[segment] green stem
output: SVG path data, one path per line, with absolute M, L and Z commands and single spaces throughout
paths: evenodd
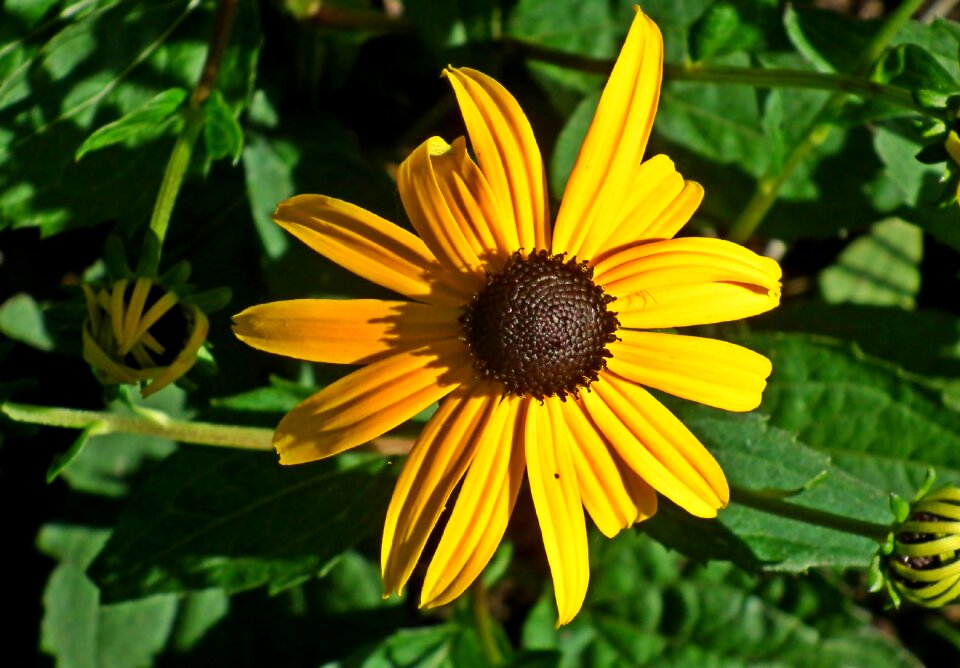
M 185 123 L 175 143 L 165 170 L 149 224 L 148 233 L 144 243 L 143 257 L 138 272 L 147 275 L 158 274 L 161 251 L 175 204 L 193 153 L 194 146 L 204 123 L 203 104 L 214 89 L 237 9 L 237 0 L 219 0 L 206 59 L 198 81 L 193 90 L 185 114 Z
M 744 85 L 763 88 L 782 88 L 832 91 L 845 95 L 852 95 L 873 100 L 906 109 L 920 114 L 937 116 L 937 112 L 924 108 L 916 102 L 909 90 L 872 81 L 861 77 L 843 74 L 778 68 L 758 68 L 717 66 L 694 63 L 665 63 L 664 76 L 667 80 L 709 83 Z
M 891 530 L 890 526 L 855 519 L 798 505 L 782 499 L 768 496 L 754 491 L 733 487 L 731 491 L 731 502 L 771 514 L 834 530 L 866 537 L 881 544 L 885 542 Z
M 747 241 L 753 234 L 777 199 L 781 187 L 797 168 L 829 135 L 832 128 L 831 123 L 846 101 L 845 91 L 836 90 L 815 116 L 800 140 L 794 147 L 782 166 L 760 180 L 751 199 L 729 229 L 727 238 L 740 243 Z M 893 11 L 856 61 L 851 74 L 855 77 L 865 73 L 881 55 L 902 27 L 922 4 L 924 0 L 906 0 Z
M 151 413 L 152 417 L 128 416 L 101 411 L 82 410 L 5 402 L 0 405 L 0 413 L 17 422 L 57 427 L 81 429 L 96 425 L 96 434 L 127 433 L 154 436 L 194 444 L 269 451 L 273 450 L 272 440 L 273 430 L 269 429 L 176 420 L 160 413 Z
M 484 653 L 489 665 L 503 665 L 504 658 L 494 635 L 493 623 L 490 613 L 488 591 L 481 577 L 477 578 L 471 587 L 471 597 L 472 609 L 476 627 Z
M 926 115 L 937 114 L 917 104 L 909 90 L 872 81 L 861 77 L 844 74 L 780 68 L 757 68 L 708 65 L 700 63 L 665 63 L 663 72 L 665 80 L 750 86 L 760 88 L 808 89 L 830 91 L 871 99 Z M 609 74 L 613 66 L 613 60 L 594 58 L 538 45 L 511 38 L 503 38 L 503 42 L 520 52 L 527 59 L 553 64 L 564 68 L 605 75 Z

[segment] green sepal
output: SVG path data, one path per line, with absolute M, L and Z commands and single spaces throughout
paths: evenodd
M 881 590 L 885 583 L 886 579 L 881 567 L 881 559 L 879 553 L 871 562 L 867 571 L 867 588 L 870 593 L 875 593 Z
M 112 282 L 125 278 L 130 278 L 133 274 L 129 264 L 126 252 L 122 239 L 117 234 L 110 234 L 105 241 L 103 257 L 107 272 Z
M 890 499 L 890 507 L 895 519 L 898 524 L 906 521 L 910 513 L 910 503 L 897 494 L 891 492 Z
M 185 288 L 191 272 L 191 266 L 188 261 L 182 260 L 171 267 L 158 278 L 158 282 L 168 290 L 172 290 L 182 297 L 185 295 L 181 292 L 187 292 L 182 288 Z
M 226 286 L 221 286 L 190 295 L 189 302 L 208 314 L 222 309 L 228 305 L 232 298 L 232 289 Z

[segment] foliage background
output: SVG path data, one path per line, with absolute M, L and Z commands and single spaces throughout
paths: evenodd
M 3 422 L 0 479 L 11 578 L 5 652 L 60 666 L 284 665 L 379 666 L 485 665 L 482 622 L 467 600 L 432 613 L 417 612 L 413 596 L 381 601 L 377 555 L 379 531 L 398 461 L 365 454 L 293 469 L 280 469 L 271 454 L 228 452 L 121 434 L 93 436 L 53 483 L 44 481 L 52 460 L 75 444 L 77 433 Z M 631 19 L 630 2 L 555 0 L 241 2 L 215 94 L 204 108 L 206 126 L 173 216 L 163 266 L 187 259 L 197 289 L 232 288 L 230 306 L 211 315 L 210 346 L 219 371 L 206 364 L 191 373 L 189 389 L 169 388 L 145 404 L 175 417 L 270 427 L 301 398 L 344 372 L 260 355 L 232 339 L 228 315 L 254 303 L 312 295 L 384 295 L 296 244 L 268 221 L 275 203 L 295 193 L 316 192 L 347 199 L 402 224 L 405 219 L 391 175 L 409 151 L 431 133 L 452 138 L 464 132 L 441 69 L 448 63 L 474 66 L 494 75 L 519 99 L 537 133 L 555 198 L 562 189 L 604 80 L 596 61 L 614 57 Z M 913 159 L 926 142 L 916 112 L 853 96 L 789 179 L 749 244 L 780 257 L 786 273 L 783 308 L 748 323 L 704 329 L 769 354 L 776 368 L 762 406 L 751 416 L 733 416 L 690 405 L 671 405 L 715 453 L 738 489 L 774 494 L 792 507 L 888 524 L 890 491 L 910 498 L 933 464 L 941 481 L 960 482 L 960 311 L 957 300 L 960 223 L 956 206 L 937 206 L 945 166 Z M 136 396 L 103 392 L 80 357 L 81 282 L 103 276 L 105 240 L 116 234 L 134 259 L 180 122 L 176 105 L 197 80 L 213 21 L 214 3 L 195 0 L 7 0 L 0 20 L 0 331 L 7 340 L 0 400 L 127 412 Z M 746 495 L 713 522 L 696 521 L 668 505 L 639 531 L 591 544 L 592 581 L 585 610 L 570 626 L 555 632 L 552 594 L 529 506 L 519 506 L 509 540 L 486 574 L 496 643 L 506 662 L 520 666 L 876 666 L 956 665 L 960 657 L 956 610 L 885 609 L 883 597 L 866 593 L 863 573 L 877 549 L 871 540 L 762 511 Z M 666 152 L 685 176 L 703 183 L 708 196 L 690 231 L 726 235 L 758 187 L 782 172 L 793 148 L 805 140 L 829 91 L 690 81 L 682 63 L 847 73 L 894 3 L 779 3 L 772 0 L 647 0 L 642 5 L 664 31 L 669 68 L 650 152 Z M 947 99 L 958 91 L 960 26 L 933 16 L 934 2 L 900 32 L 868 78 L 907 89 L 918 99 Z M 536 46 L 581 56 L 571 66 L 539 61 Z M 124 117 L 120 132 L 92 134 Z

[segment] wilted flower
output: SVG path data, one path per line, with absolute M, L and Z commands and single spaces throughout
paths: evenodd
M 192 367 L 208 333 L 208 318 L 197 306 L 182 302 L 175 292 L 166 290 L 149 278 L 140 277 L 135 279 L 119 279 L 110 289 L 102 288 L 96 291 L 88 284 L 83 285 L 89 315 L 83 327 L 83 356 L 94 368 L 104 383 L 134 384 L 149 381 L 141 390 L 142 396 L 147 397 L 180 378 Z

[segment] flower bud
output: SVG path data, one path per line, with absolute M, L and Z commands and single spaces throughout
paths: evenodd
M 182 302 L 176 293 L 165 290 L 150 278 L 120 279 L 108 290 L 103 288 L 96 292 L 90 285 L 83 285 L 89 315 L 83 327 L 83 357 L 94 368 L 104 383 L 134 384 L 149 381 L 141 390 L 141 395 L 147 397 L 183 376 L 193 365 L 208 333 L 208 318 L 197 306 Z
M 901 597 L 927 607 L 938 607 L 944 605 L 960 595 L 960 489 L 950 486 L 925 495 L 911 505 L 910 515 L 896 528 L 893 549 L 889 563 L 891 582 Z

